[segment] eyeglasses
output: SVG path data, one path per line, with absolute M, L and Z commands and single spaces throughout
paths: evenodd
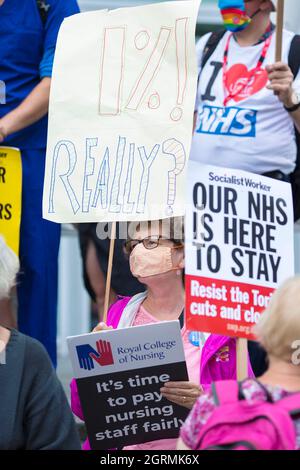
M 157 248 L 161 242 L 162 241 L 171 241 L 175 242 L 175 240 L 171 240 L 167 238 L 165 238 L 161 236 L 150 236 L 148 237 L 147 237 L 142 240 L 133 239 L 125 241 L 125 247 L 127 251 L 127 252 L 131 253 L 136 246 L 141 243 L 143 243 L 144 247 L 149 250 L 151 250 Z M 184 245 L 179 245 L 178 248 L 182 247 Z

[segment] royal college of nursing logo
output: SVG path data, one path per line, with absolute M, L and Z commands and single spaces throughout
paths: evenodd
M 98 340 L 96 343 L 96 350 L 89 344 L 85 344 L 76 346 L 76 350 L 80 368 L 87 370 L 91 370 L 95 368 L 95 363 L 100 366 L 106 366 L 113 365 L 114 361 L 110 342 L 108 341 Z

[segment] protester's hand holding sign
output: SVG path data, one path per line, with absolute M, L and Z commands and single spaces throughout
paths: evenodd
M 110 330 L 114 328 L 111 326 L 107 326 L 104 322 L 100 322 L 93 330 L 94 334 L 96 332 L 104 331 L 105 330 Z
M 272 65 L 266 66 L 270 83 L 267 88 L 274 91 L 274 94 L 278 96 L 279 100 L 283 103 L 286 108 L 291 108 L 299 103 L 299 99 L 293 87 L 294 76 L 288 64 L 281 62 L 277 62 Z
M 178 381 L 176 382 L 167 382 L 160 390 L 163 397 L 176 404 L 187 408 L 192 409 L 197 400 L 203 393 L 203 389 L 201 386 L 191 382 L 181 381 L 183 382 Z

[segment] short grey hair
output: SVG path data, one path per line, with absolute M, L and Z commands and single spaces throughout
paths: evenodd
M 19 270 L 19 260 L 17 256 L 8 246 L 5 242 L 4 238 L 0 235 L 0 300 L 1 300 L 9 296 L 10 292 L 16 281 L 16 277 Z

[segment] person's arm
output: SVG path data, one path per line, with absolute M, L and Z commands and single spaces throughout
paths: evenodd
M 73 417 L 64 392 L 60 383 L 52 366 L 48 355 L 44 348 L 41 344 L 34 340 L 27 338 L 27 342 L 24 363 L 24 371 L 23 388 L 27 390 L 27 395 L 25 398 L 25 407 L 23 420 L 24 424 L 24 435 L 26 450 L 80 450 L 80 443 Z
M 19 106 L 3 117 L 0 121 L 0 144 L 8 136 L 27 127 L 36 122 L 46 115 L 48 111 L 51 80 L 51 77 L 45 77 L 40 82 L 24 100 Z
M 193 450 L 185 444 L 181 438 L 179 438 L 177 442 L 177 450 Z
M 8 135 L 21 130 L 33 124 L 46 115 L 48 111 L 50 90 L 53 61 L 57 38 L 60 27 L 64 19 L 74 14 L 79 13 L 79 8 L 76 0 L 48 0 L 49 8 L 47 12 L 47 19 L 44 28 L 44 53 L 40 67 L 40 71 L 41 81 L 24 100 L 20 105 L 5 116 L 0 121 L 0 145 Z
M 294 82 L 294 76 L 289 66 L 282 62 L 277 62 L 272 65 L 268 65 L 266 68 L 270 82 L 270 84 L 266 87 L 274 92 L 274 93 L 283 104 L 285 106 L 288 108 L 294 107 L 295 103 L 293 100 L 293 96 L 295 95 Z M 295 125 L 300 133 L 300 108 L 294 112 L 290 113 Z
M 291 113 L 290 114 L 293 120 L 295 125 L 297 128 L 298 132 L 300 132 L 300 108 L 297 108 L 299 109 Z M 293 106 L 294 105 L 290 104 L 289 107 Z
M 203 394 L 203 390 L 202 386 L 191 382 L 179 381 L 177 382 L 166 382 L 160 390 L 163 397 L 174 403 L 178 405 L 183 406 L 191 410 L 199 397 Z

